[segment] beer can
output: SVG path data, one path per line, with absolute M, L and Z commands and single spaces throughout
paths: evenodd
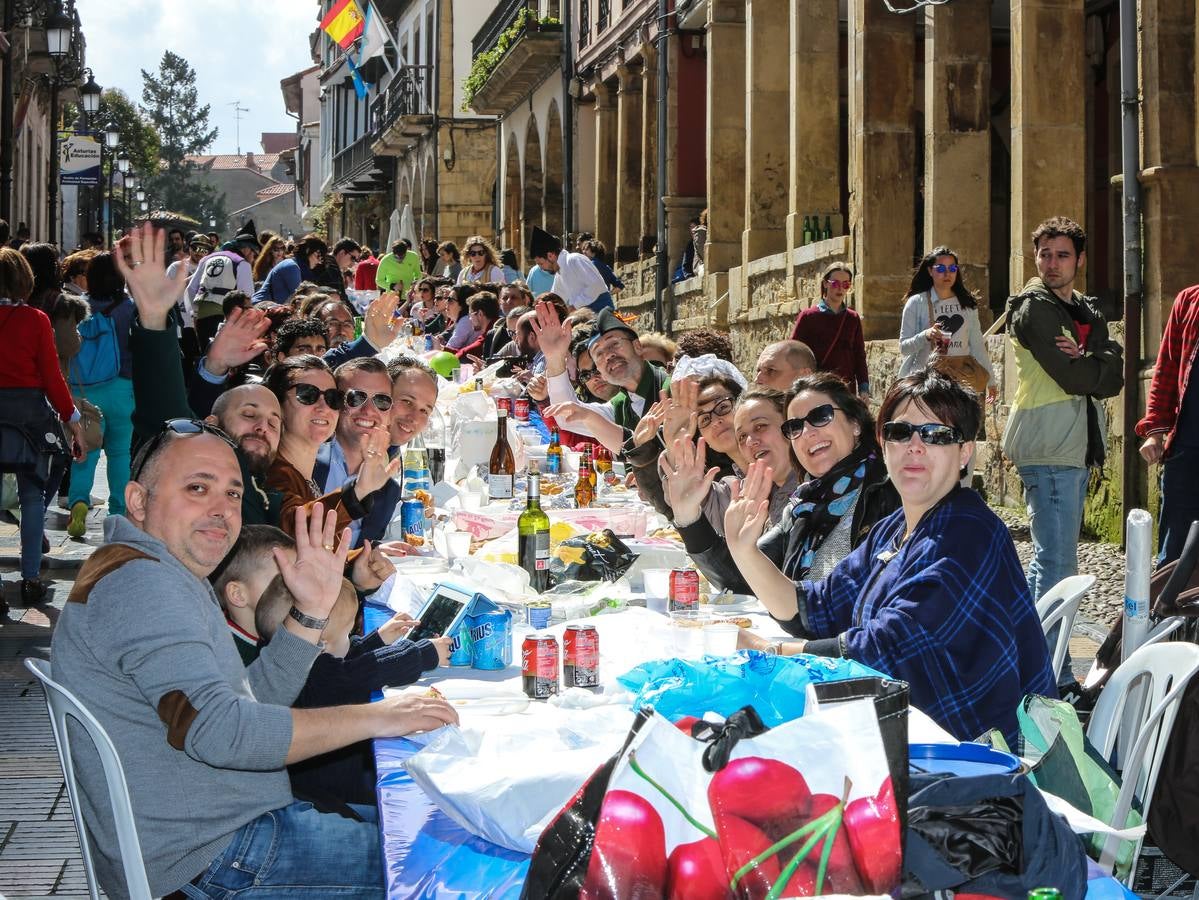
M 698 609 L 699 599 L 699 573 L 695 569 L 683 568 L 676 568 L 671 571 L 669 582 L 669 610 L 674 611 L 678 610 Z
M 504 409 L 510 417 L 512 414 L 512 402 L 510 398 L 501 396 L 495 398 L 497 410 Z
M 514 416 L 517 421 L 526 422 L 529 417 L 530 406 L 528 397 L 517 397 L 514 403 Z
M 418 499 L 411 499 L 402 501 L 401 510 L 401 532 L 405 541 L 409 541 L 411 537 L 420 538 L 422 543 L 425 535 L 425 514 L 424 504 Z
M 532 699 L 545 699 L 559 692 L 559 651 L 557 641 L 553 635 L 538 631 L 526 637 L 522 644 L 522 680 L 525 694 Z
M 594 625 L 586 624 L 574 624 L 567 626 L 563 638 L 563 682 L 565 687 L 597 688 L 599 684 L 599 643 L 598 632 Z
M 512 661 L 512 614 L 506 610 L 495 610 L 467 616 L 466 623 L 472 647 L 473 668 L 485 670 L 498 670 L 506 668 Z
M 449 663 L 453 667 L 471 667 L 473 662 L 473 650 L 470 638 L 469 630 L 464 623 L 451 641 Z
M 533 601 L 526 604 L 527 614 L 527 619 L 529 626 L 536 630 L 542 630 L 548 627 L 550 622 L 552 611 L 552 606 L 550 601 Z

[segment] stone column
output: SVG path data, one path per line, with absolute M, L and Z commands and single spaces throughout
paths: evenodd
M 617 98 L 616 221 L 615 257 L 617 262 L 636 261 L 640 235 L 642 139 L 642 74 L 622 65 L 617 70 L 618 85 Z
M 1179 289 L 1199 282 L 1199 254 L 1195 253 L 1194 213 L 1199 207 L 1199 149 L 1195 124 L 1199 109 L 1195 80 L 1197 0 L 1143 0 L 1141 47 L 1143 152 L 1144 294 L 1145 305 L 1144 328 L 1146 358 L 1154 360 L 1169 310 Z
M 746 78 L 745 109 L 745 229 L 742 236 L 744 263 L 786 250 L 786 222 L 790 189 L 788 135 L 789 83 L 779 76 L 779 63 L 788 57 L 790 34 L 784 26 L 788 12 L 788 0 L 746 0 L 745 51 Z
M 926 9 L 924 60 L 925 112 L 924 251 L 946 244 L 957 252 L 967 287 L 983 298 L 989 297 L 990 207 L 990 59 L 991 55 L 990 0 L 953 0 L 955 2 Z M 979 305 L 985 324 L 989 308 L 985 299 Z
M 1009 290 L 1016 293 L 1036 271 L 1030 236 L 1040 221 L 1055 215 L 1068 216 L 1081 224 L 1086 222 L 1086 170 L 1085 79 L 1086 55 L 1083 0 L 1011 0 L 1011 252 L 1009 270 Z M 1084 267 L 1077 287 L 1083 288 L 1086 272 Z
M 898 298 L 907 286 L 914 248 L 915 142 L 912 120 L 914 96 L 915 19 L 910 15 L 891 15 L 878 0 L 850 0 L 849 70 L 853 79 L 849 95 L 850 145 L 850 225 L 855 255 L 855 282 L 852 302 L 862 316 L 866 339 L 892 339 L 898 337 L 901 306 Z
M 592 87 L 595 98 L 595 138 L 596 142 L 594 184 L 595 208 L 594 216 L 596 237 L 609 248 L 614 250 L 616 243 L 616 189 L 612 173 L 616 172 L 617 123 L 613 88 L 601 81 L 596 81 Z
M 745 0 L 709 0 L 707 32 L 707 189 L 709 216 L 709 234 L 705 251 L 706 268 L 709 273 L 719 273 L 741 264 L 745 208 Z
M 839 31 L 839 0 L 790 0 L 790 101 L 789 134 L 790 174 L 789 209 L 786 225 L 786 247 L 792 249 L 802 244 L 802 223 L 805 216 L 818 214 L 832 217 L 835 234 L 842 234 L 840 185 L 841 171 L 838 41 L 830 39 Z
M 640 229 L 639 236 L 657 235 L 658 194 L 657 181 L 658 148 L 657 56 L 653 45 L 648 43 L 641 46 L 643 64 L 642 75 L 642 100 L 641 139 Z

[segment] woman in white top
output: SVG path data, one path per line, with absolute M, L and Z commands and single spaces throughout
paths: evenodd
M 467 265 L 463 267 L 457 278 L 457 285 L 484 283 L 506 284 L 503 271 L 499 264 L 498 254 L 493 245 L 482 237 L 476 235 L 468 239 L 465 253 Z
M 986 376 L 986 396 L 994 400 L 997 388 L 989 355 L 986 350 L 979 318 L 976 299 L 965 286 L 957 255 L 948 247 L 940 246 L 928 253 L 914 271 L 902 313 L 900 339 L 901 364 L 899 374 L 901 378 L 925 368 L 935 348 L 940 357 L 972 356 Z

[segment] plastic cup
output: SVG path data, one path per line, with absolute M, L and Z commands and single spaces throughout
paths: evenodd
M 470 532 L 466 531 L 449 531 L 445 533 L 445 537 L 447 552 L 447 559 L 452 560 L 468 556 L 470 551 L 470 545 L 472 536 Z
M 704 627 L 709 620 L 697 610 L 690 609 L 669 612 L 673 648 L 676 656 L 681 659 L 697 659 L 703 656 L 705 652 Z
M 477 510 L 481 508 L 483 504 L 483 495 L 472 491 L 462 493 L 460 499 L 463 510 Z
M 649 598 L 669 598 L 669 583 L 671 570 L 664 568 L 655 568 L 643 570 L 644 589 L 647 599 L 647 607 L 649 607 Z
M 664 615 L 668 613 L 668 598 L 664 596 L 662 597 L 654 597 L 647 593 L 645 597 L 645 604 L 648 611 Z
M 727 656 L 735 653 L 737 649 L 739 626 L 730 622 L 713 622 L 703 626 L 703 637 L 704 653 L 715 656 Z

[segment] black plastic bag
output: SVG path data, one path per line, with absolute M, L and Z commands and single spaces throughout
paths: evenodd
M 560 543 L 551 556 L 550 571 L 555 583 L 568 580 L 589 581 L 616 581 L 630 568 L 638 557 L 615 534 L 610 528 L 605 530 L 568 539 Z

